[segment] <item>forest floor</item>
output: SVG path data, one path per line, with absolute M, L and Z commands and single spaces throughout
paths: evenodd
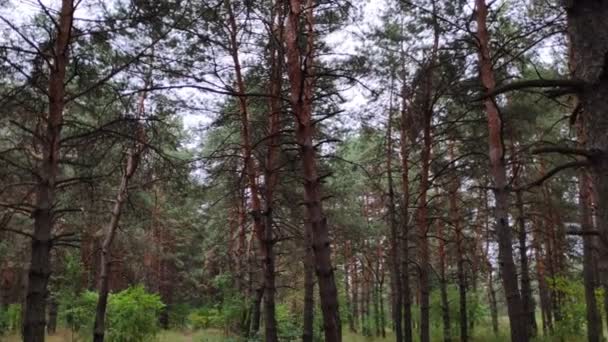
M 219 330 L 208 329 L 208 330 L 192 332 L 168 331 L 162 331 L 158 336 L 155 342 L 225 342 L 228 338 Z M 387 342 L 394 341 L 394 337 L 388 333 L 386 338 L 371 337 L 367 337 L 351 333 L 344 329 L 343 342 Z M 47 337 L 46 342 L 80 342 L 85 341 L 68 330 L 59 330 L 57 334 Z M 481 328 L 471 340 L 472 342 L 507 342 L 510 340 L 505 333 L 500 336 L 495 336 L 492 334 L 486 334 Z M 573 342 L 582 341 L 586 339 L 583 336 L 564 339 L 550 338 L 538 338 L 533 341 L 540 342 L 554 342 L 552 341 Z M 0 336 L 0 342 L 19 342 L 22 340 L 16 335 L 10 336 Z M 443 341 L 441 336 L 432 336 L 431 341 Z M 235 341 L 231 338 L 230 341 Z

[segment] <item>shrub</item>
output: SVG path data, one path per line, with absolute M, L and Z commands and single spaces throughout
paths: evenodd
M 152 340 L 159 331 L 158 320 L 160 312 L 164 306 L 158 295 L 147 293 L 142 286 L 135 286 L 109 296 L 106 318 L 106 342 L 139 342 Z M 95 312 L 98 296 L 96 292 L 85 291 L 71 302 L 61 304 L 60 319 L 87 340 L 91 340 L 95 316 Z
M 18 304 L 11 304 L 5 308 L 0 308 L 0 333 L 9 332 L 14 333 L 19 331 L 21 327 L 21 306 Z
M 142 286 L 136 286 L 113 295 L 109 299 L 107 338 L 108 342 L 135 342 L 148 341 L 155 337 L 159 330 L 158 320 L 160 313 L 164 306 L 158 294 L 148 294 Z

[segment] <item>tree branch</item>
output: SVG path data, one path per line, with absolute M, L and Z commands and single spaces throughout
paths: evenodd
M 492 97 L 503 93 L 530 88 L 564 88 L 560 94 L 575 93 L 583 89 L 586 83 L 580 80 L 564 79 L 556 79 L 552 80 L 540 79 L 528 80 L 516 81 L 499 86 L 493 90 L 477 97 L 472 101 L 481 101 L 489 97 Z
M 515 191 L 528 190 L 534 187 L 542 185 L 545 181 L 562 171 L 571 168 L 576 168 L 588 166 L 590 163 L 585 160 L 579 160 L 567 163 L 566 163 L 556 167 L 545 174 L 545 175 L 533 182 L 525 185 L 521 187 L 509 189 Z

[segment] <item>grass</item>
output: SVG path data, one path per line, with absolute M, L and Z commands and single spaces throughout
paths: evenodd
M 222 331 L 213 329 L 192 332 L 170 331 L 162 331 L 154 342 L 223 342 L 229 339 Z M 491 330 L 491 326 L 485 325 L 476 326 L 475 335 L 469 340 L 473 342 L 509 342 L 510 340 L 507 331 L 501 331 L 499 335 L 495 336 Z M 394 336 L 388 330 L 386 338 L 370 337 L 363 336 L 350 332 L 346 326 L 343 330 L 343 341 L 348 342 L 387 342 L 394 341 Z M 59 329 L 56 335 L 47 336 L 46 342 L 82 342 L 84 339 L 79 339 L 76 335 L 65 329 Z M 586 339 L 582 337 L 575 337 L 562 339 L 547 337 L 534 338 L 534 342 L 576 342 Z M 442 332 L 442 328 L 431 327 L 432 341 L 443 341 Z M 11 335 L 9 336 L 0 336 L 0 341 L 5 342 L 21 342 L 19 335 Z M 417 335 L 414 340 L 417 341 Z

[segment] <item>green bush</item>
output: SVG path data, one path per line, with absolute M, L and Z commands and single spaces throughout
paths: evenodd
M 13 333 L 20 331 L 21 327 L 21 306 L 18 304 L 11 304 L 4 308 L 0 308 L 0 333 L 8 332 Z
M 278 330 L 278 336 L 281 341 L 295 341 L 301 339 L 302 331 L 298 324 L 297 319 L 294 313 L 290 311 L 286 304 L 278 304 L 276 307 L 276 318 Z
M 159 331 L 158 320 L 160 313 L 164 306 L 157 294 L 148 294 L 142 286 L 135 286 L 109 296 L 106 318 L 106 342 L 139 342 L 152 340 Z M 83 293 L 72 302 L 60 305 L 60 319 L 86 339 L 90 340 L 92 336 L 98 293 L 88 291 Z
M 113 295 L 109 299 L 108 316 L 107 339 L 110 342 L 135 342 L 148 341 L 155 337 L 159 330 L 158 320 L 160 313 L 164 306 L 158 294 L 148 294 L 142 286 L 136 286 Z
M 564 338 L 570 336 L 582 336 L 584 332 L 584 328 L 586 324 L 586 307 L 583 281 L 578 280 L 572 280 L 565 277 L 556 277 L 548 280 L 549 287 L 553 290 L 559 292 L 563 299 L 561 306 L 561 313 L 562 317 L 561 321 L 557 324 L 554 332 L 556 336 Z

